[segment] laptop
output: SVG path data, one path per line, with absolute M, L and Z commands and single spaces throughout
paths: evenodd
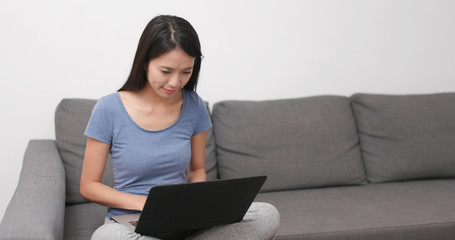
M 113 216 L 113 220 L 126 226 L 137 233 L 144 235 L 156 237 L 163 239 L 180 239 L 193 234 L 202 229 L 206 229 L 215 226 L 234 223 L 241 221 L 266 180 L 267 176 L 250 177 L 218 180 L 193 183 L 187 183 L 171 185 L 164 185 L 152 187 L 149 193 L 145 204 L 143 210 L 140 214 L 133 214 Z

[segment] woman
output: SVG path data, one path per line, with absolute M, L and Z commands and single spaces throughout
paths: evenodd
M 80 190 L 84 198 L 108 207 L 108 215 L 103 226 L 98 227 L 91 239 L 155 239 L 147 236 L 142 236 L 111 220 L 111 216 L 139 212 L 143 209 L 149 189 L 157 185 L 190 182 L 205 181 L 204 158 L 206 131 L 212 126 L 204 103 L 195 91 L 197 84 L 202 55 L 197 34 L 189 22 L 181 18 L 173 16 L 158 16 L 151 20 L 141 36 L 130 75 L 123 87 L 118 91 L 100 99 L 94 108 L 85 133 L 88 138 L 81 179 Z M 277 210 L 268 203 L 253 203 L 242 222 L 235 224 L 211 228 L 189 239 L 272 239 L 278 227 L 279 217 Z M 114 169 L 115 187 L 111 188 L 100 183 L 109 151 L 111 153 Z

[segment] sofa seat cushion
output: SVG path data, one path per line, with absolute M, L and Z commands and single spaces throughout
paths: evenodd
M 433 239 L 444 240 L 454 239 L 455 233 L 455 209 L 454 205 L 455 193 L 455 178 L 445 180 L 430 180 L 406 182 L 373 184 L 358 186 L 341 187 L 262 193 L 258 195 L 256 201 L 268 202 L 276 206 L 280 213 L 281 221 L 277 239 L 306 239 L 311 240 L 316 239 L 333 240 L 338 239 L 351 240 L 367 239 L 372 240 L 377 239 L 400 240 L 406 239 L 421 240 L 428 240 Z
M 100 226 L 104 224 L 104 220 L 107 215 L 107 208 L 97 204 L 93 203 L 80 203 L 82 204 L 67 205 L 65 215 L 64 238 L 66 240 L 77 240 L 90 239 L 94 231 Z
M 213 119 L 219 174 L 221 178 L 231 178 L 258 175 L 267 175 L 268 179 L 262 190 L 267 191 L 343 185 L 361 184 L 365 181 L 364 167 L 361 158 L 354 118 L 348 98 L 339 96 L 317 96 L 312 97 L 282 100 L 260 101 L 226 101 L 215 104 L 213 110 Z
M 455 177 L 455 93 L 443 93 L 439 94 L 411 95 L 392 95 L 356 94 L 352 96 L 352 105 L 356 120 L 360 138 L 360 143 L 365 164 L 368 180 L 375 183 L 381 182 L 420 179 Z

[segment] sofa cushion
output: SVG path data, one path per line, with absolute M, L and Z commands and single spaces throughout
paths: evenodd
M 215 140 L 213 132 L 213 128 L 210 128 L 207 132 L 206 137 L 205 158 L 205 168 L 207 176 L 207 180 L 214 180 L 218 179 L 218 174 L 216 156 L 216 151 Z
M 226 101 L 215 104 L 213 110 L 213 119 L 219 174 L 221 178 L 230 178 L 257 175 L 267 175 L 268 179 L 261 191 L 268 191 L 364 183 L 365 179 L 364 168 L 361 160 L 355 124 L 348 98 L 336 96 L 318 96 L 314 97 L 284 100 L 260 101 Z
M 104 224 L 104 220 L 107 215 L 107 207 L 102 206 L 94 203 L 84 203 L 80 204 L 76 204 L 72 205 L 66 207 L 65 216 L 64 239 L 69 240 L 91 239 L 93 232 L 100 226 Z
M 255 201 L 269 202 L 274 205 L 280 213 L 280 225 L 276 239 L 297 240 L 303 239 L 310 240 L 357 240 L 361 239 L 378 240 L 401 240 L 405 239 L 420 240 L 428 240 L 432 239 L 445 240 L 453 239 L 455 235 L 455 210 L 453 204 L 455 197 L 455 178 L 445 180 L 431 180 L 363 185 L 364 186 L 354 186 L 261 193 L 257 197 Z
M 352 104 L 358 128 L 362 152 L 369 182 L 379 182 L 431 178 L 455 177 L 455 123 L 455 93 L 445 93 L 443 94 L 409 95 L 387 95 L 357 94 L 352 96 Z
M 97 100 L 83 99 L 63 99 L 57 107 L 55 117 L 56 144 L 58 148 L 64 164 L 66 176 L 66 200 L 68 204 L 74 204 L 86 202 L 80 194 L 80 178 L 85 150 L 86 142 L 86 138 L 83 134 L 90 117 L 93 108 Z M 217 179 L 217 174 L 215 152 L 215 140 L 213 136 L 213 129 L 207 131 L 206 143 L 205 164 L 208 179 Z M 113 186 L 114 182 L 112 170 L 113 168 L 110 153 L 102 180 L 107 186 Z
M 55 119 L 56 143 L 64 165 L 66 178 L 66 200 L 67 204 L 73 204 L 85 202 L 87 201 L 80 196 L 80 179 L 83 161 L 85 153 L 86 139 L 84 132 L 96 100 L 80 99 L 63 99 L 56 108 Z M 110 171 L 105 171 L 102 182 L 110 186 L 113 186 L 113 181 L 112 164 L 110 156 L 106 164 L 106 168 Z

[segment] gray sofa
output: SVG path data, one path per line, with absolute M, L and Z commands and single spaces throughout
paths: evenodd
M 266 101 L 225 101 L 214 104 L 212 113 L 213 129 L 207 134 L 206 167 L 209 179 L 237 177 L 268 174 L 268 179 L 256 200 L 274 204 L 280 212 L 281 222 L 276 239 L 343 240 L 383 239 L 442 240 L 455 240 L 455 93 L 420 95 L 390 95 L 356 94 L 350 97 L 338 96 L 319 96 L 294 99 Z M 82 134 L 96 100 L 65 99 L 58 105 L 55 116 L 56 140 L 31 140 L 26 151 L 19 183 L 0 226 L 0 239 L 89 239 L 93 231 L 102 224 L 107 208 L 86 201 L 79 195 L 79 182 L 86 138 Z M 112 166 L 109 160 L 102 181 L 112 186 Z

